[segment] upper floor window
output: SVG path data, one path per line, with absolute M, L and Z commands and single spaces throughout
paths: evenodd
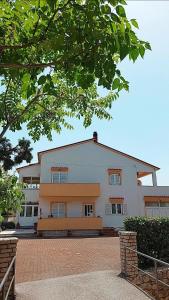
M 108 169 L 109 180 L 109 184 L 112 185 L 121 185 L 121 169 Z
M 35 189 L 33 188 L 38 189 L 39 187 L 40 181 L 40 177 L 23 177 L 22 180 L 23 184 L 24 182 L 24 187 L 26 188 Z
M 52 183 L 66 183 L 68 180 L 68 168 L 64 167 L 53 167 L 51 168 L 52 174 Z

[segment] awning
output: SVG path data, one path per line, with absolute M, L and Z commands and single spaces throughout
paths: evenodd
M 158 202 L 169 203 L 169 196 L 144 196 L 144 202 L 155 202 L 153 203 L 157 202 L 160 203 Z
M 113 197 L 114 198 L 110 197 L 112 198 L 109 198 L 109 201 L 113 204 L 123 204 L 124 200 L 124 198 L 121 198 L 117 197 L 119 198 L 115 198 Z

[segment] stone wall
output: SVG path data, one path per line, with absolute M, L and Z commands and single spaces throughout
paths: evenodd
M 131 232 L 123 231 L 119 233 L 120 241 L 120 246 L 121 268 L 121 273 L 130 281 L 144 291 L 155 299 L 158 300 L 169 300 L 169 288 L 164 285 L 163 284 L 158 282 L 154 279 L 148 275 L 142 272 L 137 270 L 138 264 L 138 260 L 137 253 L 131 250 L 127 249 L 125 248 L 127 247 L 137 251 L 136 232 Z M 169 284 L 169 269 L 165 268 L 160 268 L 162 269 L 157 269 L 157 275 L 158 279 L 168 284 Z M 151 270 L 143 270 L 150 273 L 149 274 L 155 277 L 156 277 L 154 268 Z
M 1 282 L 11 262 L 13 258 L 16 254 L 16 251 L 18 239 L 16 238 L 0 238 L 0 282 Z M 13 276 L 15 272 L 15 267 L 13 267 L 6 282 L 5 287 L 5 291 L 8 289 L 10 281 Z M 8 300 L 9 299 L 11 299 L 11 300 L 15 299 L 15 282 L 13 282 L 9 296 Z M 0 300 L 2 299 L 2 291 L 0 294 Z

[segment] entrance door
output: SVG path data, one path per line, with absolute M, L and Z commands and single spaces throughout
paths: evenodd
M 65 217 L 65 203 L 53 203 L 52 206 L 52 210 L 51 210 L 53 218 L 54 217 Z
M 19 218 L 18 220 L 21 227 L 33 227 L 34 223 L 36 223 L 38 220 L 38 205 L 32 205 L 34 204 L 29 205 L 25 204 L 26 205 L 22 205 L 22 212 L 21 210 Z

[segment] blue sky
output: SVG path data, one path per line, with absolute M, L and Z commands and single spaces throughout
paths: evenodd
M 122 92 L 119 99 L 113 105 L 111 111 L 113 118 L 111 121 L 99 120 L 94 117 L 92 126 L 86 129 L 82 127 L 82 122 L 73 119 L 74 130 L 69 131 L 64 129 L 61 134 L 54 133 L 52 143 L 43 137 L 40 141 L 32 145 L 34 149 L 33 153 L 34 155 L 33 162 L 37 160 L 35 152 L 85 139 L 91 138 L 93 131 L 97 130 L 100 142 L 156 165 L 162 169 L 158 173 L 158 185 L 169 185 L 169 95 L 168 89 L 169 85 L 169 40 L 168 36 L 169 24 L 169 1 L 128 1 L 128 5 L 126 9 L 128 17 L 137 19 L 140 27 L 138 31 L 138 36 L 143 39 L 149 41 L 152 47 L 152 51 L 148 51 L 145 56 L 144 60 L 140 59 L 134 64 L 126 60 L 121 65 L 121 69 L 125 78 L 130 82 L 130 89 L 129 93 Z M 24 129 L 16 134 L 9 133 L 8 137 L 14 140 L 20 137 L 27 136 L 26 130 Z

